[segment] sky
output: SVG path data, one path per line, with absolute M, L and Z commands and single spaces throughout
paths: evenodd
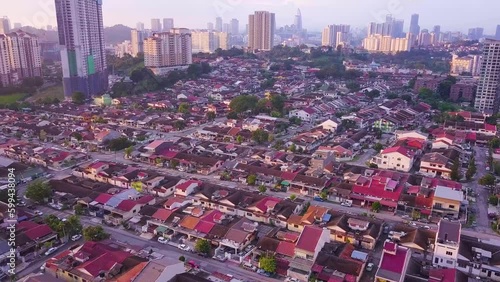
M 420 14 L 420 23 L 421 29 L 431 29 L 435 25 L 441 25 L 441 31 L 460 31 L 464 32 L 473 27 L 483 27 L 486 34 L 494 34 L 497 24 L 500 24 L 500 1 L 496 0 L 181 0 L 103 0 L 103 8 L 104 26 L 111 26 L 120 23 L 134 28 L 137 22 L 144 22 L 147 29 L 151 26 L 151 18 L 174 18 L 175 27 L 198 28 L 206 28 L 208 22 L 215 22 L 215 17 L 221 16 L 224 22 L 228 22 L 233 18 L 237 18 L 240 22 L 240 30 L 244 30 L 249 14 L 257 10 L 264 10 L 276 13 L 277 27 L 293 24 L 294 16 L 298 8 L 302 9 L 303 27 L 311 31 L 319 31 L 329 24 L 349 24 L 353 27 L 366 27 L 369 22 L 383 22 L 386 14 L 391 14 L 398 19 L 403 19 L 405 23 L 405 31 L 408 30 L 411 14 L 416 13 Z M 38 27 L 43 27 L 47 25 L 56 25 L 54 0 L 17 0 L 1 4 L 0 16 L 8 16 L 12 24 L 17 22 Z

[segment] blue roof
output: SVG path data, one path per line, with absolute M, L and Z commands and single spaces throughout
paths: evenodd
M 122 199 L 121 199 L 115 196 L 111 197 L 105 204 L 107 206 L 109 206 L 115 208 L 124 200 Z
M 114 197 L 116 197 L 122 200 L 133 198 L 137 198 L 138 197 L 140 193 L 137 190 L 133 189 L 127 189 L 113 196 Z
M 362 261 L 366 261 L 368 254 L 360 251 L 354 250 L 351 256 L 351 258 Z
M 329 222 L 331 218 L 331 214 L 328 214 L 328 213 L 324 215 L 322 220 L 324 221 L 322 222 Z

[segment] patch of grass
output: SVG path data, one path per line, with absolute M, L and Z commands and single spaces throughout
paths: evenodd
M 58 85 L 56 86 L 49 87 L 45 89 L 34 94 L 33 95 L 33 96 L 29 98 L 33 101 L 35 101 L 39 99 L 52 98 L 57 98 L 61 101 L 64 100 L 64 92 L 63 87 L 62 85 Z
M 17 102 L 21 101 L 29 94 L 21 93 L 13 93 L 15 94 L 1 95 L 0 96 L 0 104 L 7 105 Z

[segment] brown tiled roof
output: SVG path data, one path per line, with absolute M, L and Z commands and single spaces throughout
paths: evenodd
M 193 230 L 200 220 L 200 218 L 198 218 L 191 216 L 187 216 L 181 221 L 180 226 L 181 226 L 187 229 L 192 230 Z

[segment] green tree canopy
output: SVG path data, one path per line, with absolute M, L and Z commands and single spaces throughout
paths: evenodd
M 259 185 L 258 190 L 260 193 L 265 193 L 267 190 L 266 186 L 264 185 Z
M 210 254 L 211 250 L 211 245 L 209 241 L 207 240 L 202 239 L 198 239 L 196 242 L 195 246 L 195 250 L 200 253 L 206 254 Z
M 479 184 L 482 185 L 487 186 L 491 186 L 495 184 L 496 177 L 491 174 L 487 174 L 485 175 L 479 179 Z
M 178 112 L 181 113 L 185 114 L 189 113 L 189 111 L 190 107 L 188 103 L 184 102 L 182 103 L 180 103 L 178 108 Z
M 459 181 L 460 180 L 462 176 L 460 170 L 460 165 L 459 160 L 455 160 L 451 168 L 450 178 L 455 181 Z
M 78 104 L 83 104 L 85 102 L 86 98 L 84 93 L 79 91 L 77 91 L 72 94 L 72 99 L 73 103 Z
M 86 241 L 101 241 L 109 238 L 111 234 L 106 233 L 103 228 L 102 226 L 89 226 L 83 229 L 83 235 Z
M 48 184 L 40 180 L 37 180 L 30 183 L 27 188 L 25 196 L 30 199 L 36 202 L 41 203 L 45 202 L 45 198 L 46 199 L 50 197 L 52 193 L 51 188 Z
M 268 132 L 264 130 L 259 128 L 260 129 L 255 130 L 252 134 L 252 138 L 256 143 L 261 144 L 267 142 L 269 137 L 269 133 Z
M 379 212 L 382 206 L 380 202 L 376 201 L 378 202 L 374 202 L 371 206 L 372 211 L 377 212 Z
M 268 254 L 260 257 L 259 262 L 259 267 L 265 271 L 271 273 L 275 273 L 276 269 L 277 266 L 275 257 L 269 254 Z
M 249 110 L 254 110 L 256 107 L 258 102 L 258 98 L 256 96 L 250 95 L 241 95 L 232 99 L 229 105 L 231 111 L 236 113 L 237 114 L 242 113 Z
M 250 174 L 247 178 L 247 184 L 250 185 L 255 185 L 256 181 L 257 178 L 255 174 Z

